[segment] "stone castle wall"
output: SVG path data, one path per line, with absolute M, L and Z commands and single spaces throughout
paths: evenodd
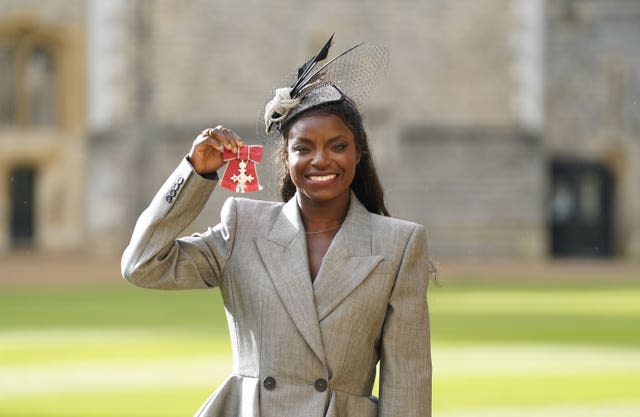
M 85 198 L 74 205 L 83 209 L 83 226 L 74 226 L 89 248 L 116 254 L 126 243 L 134 220 L 204 127 L 225 124 L 253 143 L 258 115 L 271 89 L 320 47 L 329 34 L 336 32 L 334 53 L 364 39 L 377 41 L 390 49 L 390 72 L 363 108 L 371 144 L 392 214 L 427 225 L 434 256 L 475 256 L 540 257 L 548 254 L 548 162 L 562 154 L 605 160 L 618 174 L 617 228 L 627 231 L 620 235 L 620 254 L 640 254 L 639 198 L 632 191 L 639 178 L 638 141 L 639 119 L 633 108 L 639 91 L 637 8 L 632 0 L 567 2 L 527 0 L 367 2 L 301 2 L 290 0 L 245 3 L 197 0 L 79 1 L 69 2 L 5 2 L 0 8 L 0 19 L 30 9 L 62 25 L 85 25 L 87 126 L 80 134 L 85 173 L 79 193 Z M 227 191 L 215 193 L 210 203 L 189 231 L 201 230 L 214 222 Z M 277 199 L 273 162 L 268 157 L 260 168 L 267 189 L 256 198 Z M 42 185 L 64 179 L 60 173 Z

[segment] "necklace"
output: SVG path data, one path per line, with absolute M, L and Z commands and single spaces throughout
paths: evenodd
M 328 228 L 317 231 L 309 232 L 304 232 L 306 236 L 307 235 L 312 235 L 321 233 L 333 230 L 338 228 L 342 225 L 340 224 Z

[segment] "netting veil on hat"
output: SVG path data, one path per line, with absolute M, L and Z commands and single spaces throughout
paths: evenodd
M 313 57 L 297 70 L 297 74 L 288 77 L 290 87 L 277 88 L 274 95 L 270 97 L 262 113 L 259 123 L 263 128 L 258 130 L 259 135 L 267 142 L 273 143 L 281 139 L 281 127 L 298 113 L 323 103 L 339 101 L 346 96 L 357 105 L 361 104 L 378 82 L 388 72 L 389 60 L 388 53 L 385 48 L 378 45 L 367 43 L 360 43 L 348 49 L 325 63 L 321 64 L 327 57 L 333 38 L 333 34 L 317 55 Z

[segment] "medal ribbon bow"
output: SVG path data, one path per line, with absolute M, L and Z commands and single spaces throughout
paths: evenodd
M 221 183 L 222 187 L 238 193 L 254 192 L 264 189 L 259 183 L 255 165 L 261 161 L 263 154 L 263 147 L 259 145 L 246 146 L 246 145 L 241 147 L 235 152 L 225 149 L 223 153 L 224 161 L 228 161 Z

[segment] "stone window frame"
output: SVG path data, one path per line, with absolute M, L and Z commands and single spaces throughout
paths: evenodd
M 66 117 L 66 103 L 63 97 L 62 81 L 64 68 L 62 60 L 63 43 L 63 36 L 60 30 L 45 24 L 31 17 L 18 17 L 0 23 L 0 41 L 7 42 L 16 48 L 14 67 L 14 72 L 16 79 L 14 83 L 15 88 L 13 101 L 15 109 L 13 122 L 3 123 L 3 127 L 32 128 L 61 128 Z M 54 107 L 53 122 L 49 124 L 39 124 L 31 122 L 33 118 L 30 112 L 30 100 L 27 88 L 27 69 L 29 59 L 36 48 L 43 48 L 51 54 L 53 65 L 53 95 Z

